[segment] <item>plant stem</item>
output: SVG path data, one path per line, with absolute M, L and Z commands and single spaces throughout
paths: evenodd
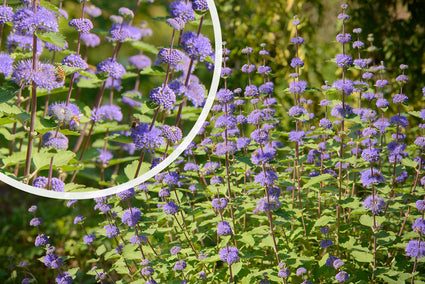
M 191 241 L 189 240 L 188 236 L 187 236 L 185 231 L 175 215 L 174 216 L 174 217 L 181 230 L 182 231 L 187 242 L 198 259 L 199 256 Z
M 37 87 L 35 82 L 33 79 L 32 83 L 31 100 L 31 111 L 30 126 L 28 138 L 28 142 L 25 167 L 24 173 L 25 177 L 29 175 L 31 167 L 31 159 L 33 146 L 35 121 L 37 101 L 37 97 L 36 92 Z M 33 37 L 33 72 L 36 72 L 37 68 L 37 38 L 34 32 Z M 36 5 L 34 5 L 34 13 L 36 13 Z
M 417 264 L 418 258 L 418 256 L 415 257 L 414 266 L 412 271 L 412 275 L 411 284 L 414 284 L 415 275 L 414 275 L 416 271 Z M 418 245 L 419 250 L 420 250 L 421 238 L 421 232 L 419 232 Z

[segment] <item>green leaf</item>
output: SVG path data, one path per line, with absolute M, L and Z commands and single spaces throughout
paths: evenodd
M 359 208 L 361 202 L 360 201 L 357 197 L 353 198 L 351 197 L 344 200 L 341 200 L 343 201 L 338 203 L 344 208 L 350 208 L 354 209 Z
M 250 158 L 246 156 L 242 155 L 237 155 L 236 153 L 235 157 L 237 161 L 244 163 L 251 167 L 253 166 L 253 165 Z
M 114 165 L 132 161 L 140 159 L 138 158 L 140 157 L 130 156 L 128 157 L 126 157 L 117 159 L 113 159 L 109 161 L 108 166 L 112 166 Z
M 145 114 L 151 112 L 151 108 L 148 105 L 148 101 L 147 103 L 142 105 L 139 109 L 140 109 L 140 113 Z M 156 107 L 158 106 L 157 104 Z
M 85 191 L 86 187 L 87 186 L 79 184 L 71 183 L 67 183 L 66 182 L 64 191 L 67 192 L 72 192 Z
M 139 162 L 140 161 L 136 160 L 124 168 L 124 172 L 126 176 L 129 180 L 133 180 L 135 177 L 135 175 Z M 150 164 L 145 162 L 143 162 L 138 173 L 138 177 L 139 176 L 149 171 L 150 169 Z
M 215 127 L 215 129 L 214 127 L 210 133 L 210 135 L 214 135 L 220 133 L 224 131 L 224 129 L 222 128 Z
M 137 77 L 137 73 L 131 72 L 127 72 L 123 75 L 122 79 L 125 80 L 123 79 L 133 78 Z
M 75 268 L 71 268 L 67 270 L 67 271 L 74 280 L 79 269 L 79 267 L 73 267 Z
M 142 284 L 146 283 L 146 280 L 142 279 L 138 279 L 140 280 L 136 280 L 129 283 L 131 284 Z
M 135 41 L 131 43 L 131 44 L 134 48 L 145 51 L 145 52 L 149 52 L 156 55 L 158 54 L 158 49 L 154 46 L 150 44 L 140 41 Z
M 99 246 L 96 250 L 96 254 L 99 256 L 100 256 L 106 252 L 107 251 L 105 245 L 104 246 L 103 244 Z
M 57 6 L 54 5 L 46 1 L 40 1 L 40 5 L 45 8 L 59 14 L 61 14 L 61 13 Z
M 85 151 L 83 156 L 81 160 L 82 161 L 90 160 L 99 156 L 100 153 L 99 150 L 92 148 L 90 148 Z M 81 151 L 77 152 L 77 157 L 80 157 L 81 153 Z
M 77 155 L 74 152 L 66 150 L 60 150 L 54 157 L 54 161 L 53 165 L 57 167 L 59 167 L 68 164 L 69 161 Z
M 153 17 L 155 18 L 151 18 L 150 21 L 164 21 L 168 19 L 167 17 Z
M 7 158 L 2 159 L 2 161 L 5 166 L 9 166 L 18 164 L 25 161 L 26 157 L 26 151 L 22 151 L 20 152 L 15 152 L 11 155 L 6 157 Z
M 301 115 L 294 117 L 295 119 L 303 121 L 307 120 L 307 122 L 310 118 L 311 117 L 307 114 L 302 114 L 304 115 Z
M 78 81 L 77 86 L 77 87 L 82 88 L 97 88 L 101 85 L 100 84 L 102 81 L 96 78 L 97 79 L 88 79 L 82 78 Z
M 213 63 L 214 64 L 215 63 L 213 58 L 211 56 L 207 56 L 205 59 L 206 62 Z
M 210 19 L 206 19 L 204 18 L 202 25 L 203 26 L 212 26 L 213 24 L 212 20 Z M 190 21 L 190 24 L 193 25 L 197 27 L 200 25 L 200 19 L 197 19 L 193 21 Z
M 38 38 L 44 41 L 48 42 L 57 46 L 60 48 L 62 48 L 65 46 L 66 42 L 65 38 L 62 34 L 54 32 L 37 32 L 35 33 Z
M 329 174 L 324 174 L 317 176 L 310 179 L 309 180 L 303 187 L 303 189 L 310 188 L 314 185 L 328 179 L 333 178 L 333 176 Z
M 398 284 L 399 282 L 385 275 L 379 274 L 377 274 L 376 277 L 381 279 L 384 280 L 385 283 L 392 284 Z
M 38 170 L 49 167 L 52 156 L 53 158 L 53 165 L 54 167 L 58 167 L 66 165 L 71 159 L 75 157 L 75 153 L 71 151 L 65 150 L 60 150 L 56 153 L 50 152 L 41 152 L 33 154 L 32 159 L 35 165 Z
M 373 217 L 368 215 L 362 215 L 359 220 L 362 225 L 367 226 L 373 228 Z
M 401 160 L 401 163 L 406 166 L 410 167 L 415 168 L 418 166 L 418 162 L 412 160 L 408 158 L 405 158 Z
M 404 273 L 400 274 L 398 279 L 398 283 L 405 283 L 406 280 L 411 278 L 412 276 L 412 274 L 408 273 Z M 415 279 L 415 283 L 418 283 L 420 282 L 417 282 Z M 416 273 L 418 273 L 417 271 Z
M 0 128 L 0 134 L 2 134 L 6 140 L 11 141 L 14 139 L 18 139 L 23 138 L 26 136 L 26 132 L 22 131 L 20 131 L 12 135 L 7 128 Z M 5 122 L 8 121 L 9 123 L 11 122 L 15 122 L 17 121 L 6 117 L 7 118 L 1 119 L 0 120 Z M 6 124 L 8 123 L 3 123 Z
M 141 75 L 148 75 L 165 76 L 166 74 L 166 73 L 161 67 L 157 66 L 154 66 L 145 68 L 142 70 L 140 72 Z
M 234 276 L 238 274 L 240 271 L 242 267 L 242 262 L 240 261 L 232 265 L 232 271 Z
M 142 103 L 148 100 L 146 97 L 142 97 L 141 98 L 140 93 L 139 93 L 135 91 L 128 91 L 121 95 L 128 98 L 130 98 L 139 102 Z
M 27 52 L 23 53 L 24 52 L 18 52 L 10 54 L 11 58 L 15 60 L 15 62 L 19 60 L 32 58 L 32 50 L 31 52 Z
M 418 111 L 409 111 L 408 113 L 413 116 L 418 117 L 416 118 L 420 118 L 420 112 Z
M 66 65 L 61 65 L 61 67 L 65 73 L 66 77 L 67 76 L 71 74 L 81 71 L 85 70 L 81 68 L 70 67 Z M 87 73 L 89 73 L 88 71 Z
M 130 274 L 127 266 L 125 262 L 124 263 L 124 258 L 122 258 L 115 262 L 113 266 L 111 267 L 119 274 L 129 275 Z M 116 255 L 114 251 L 112 251 L 115 255 Z
M 30 119 L 30 114 L 27 114 L 29 113 L 23 111 L 22 109 L 15 105 L 10 105 L 6 103 L 0 103 L 0 112 L 2 112 L 9 117 L 13 118 L 17 120 L 22 123 L 25 121 Z
M 329 253 L 327 253 L 324 255 L 323 256 L 319 262 L 319 266 L 323 266 L 325 265 L 327 260 L 329 256 Z
M 273 237 L 270 235 L 266 236 L 268 237 L 263 238 L 261 242 L 260 247 L 270 247 L 274 248 L 274 246 Z
M 380 245 L 386 245 L 391 244 L 396 240 L 396 236 L 395 233 L 391 232 L 381 231 L 375 235 L 377 239 L 377 243 Z
M 0 103 L 3 103 L 8 101 L 15 97 L 17 95 L 18 91 L 16 88 L 2 88 L 4 87 L 0 88 Z
M 35 165 L 37 169 L 42 169 L 43 167 L 47 167 L 51 164 L 50 163 L 51 158 L 56 154 L 49 152 L 41 152 L 37 153 L 34 153 L 32 156 L 32 160 Z
M 97 263 L 99 260 L 99 258 L 92 258 L 90 259 L 89 259 L 85 262 L 88 263 Z M 89 274 L 89 272 L 87 272 L 87 274 L 92 275 L 96 275 L 95 271 L 94 274 Z
M 355 250 L 351 252 L 351 254 L 355 259 L 356 261 L 361 262 L 365 262 L 369 263 L 373 262 L 373 255 L 369 253 L 366 251 L 361 251 Z
M 145 104 L 148 108 L 152 110 L 153 109 L 157 109 L 158 105 L 158 104 L 152 101 L 146 101 L 146 104 Z
M 249 232 L 246 232 L 242 234 L 242 238 L 239 240 L 246 244 L 250 246 L 254 246 L 255 242 L 254 238 L 252 236 Z
M 97 79 L 96 75 L 91 73 L 87 71 L 86 71 L 82 70 L 84 71 L 79 71 L 80 75 L 93 79 L 97 80 Z
M 313 228 L 313 229 L 317 227 L 321 227 L 327 225 L 327 224 L 331 224 L 335 221 L 335 217 L 327 216 L 328 215 L 324 215 L 318 220 L 317 220 Z
M 108 140 L 121 143 L 133 143 L 133 140 L 128 136 L 116 134 L 111 135 L 113 136 L 109 136 L 104 139 L 107 140 Z
M 16 122 L 16 120 L 9 117 L 2 117 L 4 118 L 0 118 L 0 125 L 4 125 Z M 7 134 L 7 135 L 11 136 L 10 132 L 6 129 L 3 130 L 6 130 Z M 9 139 L 7 140 L 12 140 L 10 139 Z
M 69 89 L 67 87 L 63 86 L 62 87 L 54 89 L 49 92 L 45 89 L 37 89 L 37 97 L 40 97 L 50 95 L 50 96 L 58 94 L 63 94 L 67 93 Z
M 217 253 L 216 255 L 202 259 L 200 262 L 203 263 L 207 263 L 216 262 L 220 260 L 220 257 Z
M 128 244 L 122 248 L 122 255 L 128 260 L 134 260 L 141 259 L 142 257 L 141 252 L 138 250 L 135 249 L 139 248 L 135 245 Z

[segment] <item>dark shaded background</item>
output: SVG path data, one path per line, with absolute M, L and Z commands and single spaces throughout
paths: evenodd
M 319 87 L 327 80 L 332 83 L 340 75 L 332 59 L 341 50 L 334 37 L 340 32 L 340 23 L 335 19 L 343 2 L 337 1 L 309 1 L 221 0 L 216 2 L 221 21 L 223 37 L 232 51 L 228 64 L 236 70 L 229 80 L 230 89 L 240 87 L 240 82 L 246 81 L 246 75 L 236 72 L 246 60 L 239 56 L 241 49 L 248 45 L 258 49 L 261 42 L 265 42 L 271 53 L 269 65 L 273 68 L 273 79 L 276 84 L 276 91 L 283 106 L 282 113 L 286 112 L 292 102 L 290 98 L 284 97 L 281 91 L 287 87 L 287 77 L 290 72 L 288 64 L 294 53 L 293 47 L 288 44 L 293 32 L 291 22 L 294 15 L 299 15 L 302 22 L 301 33 L 305 40 L 301 53 L 306 65 L 303 71 L 303 79 L 308 81 L 310 87 Z M 349 32 L 358 27 L 363 28 L 362 39 L 365 43 L 368 34 L 373 33 L 376 51 L 365 53 L 363 57 L 371 57 L 377 62 L 384 61 L 389 70 L 398 74 L 398 67 L 401 63 L 410 65 L 407 74 L 411 80 L 405 89 L 413 108 L 418 108 L 418 104 L 422 104 L 422 88 L 425 84 L 424 80 L 425 2 L 412 0 L 406 1 L 372 1 L 358 0 L 349 2 L 348 14 L 352 17 L 347 25 Z M 30 195 L 1 184 L 0 189 L 0 282 L 13 283 L 10 277 L 15 265 L 24 260 L 31 260 L 31 270 L 44 269 L 42 264 L 33 258 L 41 254 L 41 249 L 32 246 L 36 235 L 35 229 L 30 227 L 27 207 L 38 202 L 40 213 L 44 218 L 43 231 L 55 238 L 55 245 L 60 249 L 66 247 L 73 251 L 61 251 L 60 254 L 71 254 L 77 257 L 73 261 L 79 262 L 88 252 L 79 246 L 72 237 L 81 235 L 77 227 L 72 224 L 73 216 L 72 210 L 64 206 L 65 201 L 47 199 Z M 119 1 L 92 1 L 92 3 L 108 11 L 116 11 L 123 3 Z M 80 214 L 86 215 L 93 211 L 94 201 L 79 201 Z M 78 3 L 66 1 L 65 7 L 70 13 L 70 17 L 76 16 Z M 160 33 L 160 26 L 156 26 L 153 34 Z M 386 78 L 394 85 L 395 80 L 394 76 Z M 260 83 L 260 77 L 256 76 L 253 83 Z M 18 268 L 18 274 L 22 277 L 23 270 Z M 145 16 L 149 16 L 152 11 L 147 10 Z M 81 283 L 93 283 L 92 279 Z M 162 38 L 154 40 L 161 42 Z M 85 263 L 79 263 L 83 268 Z

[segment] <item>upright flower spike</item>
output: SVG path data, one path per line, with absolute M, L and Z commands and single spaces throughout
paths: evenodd
M 0 24 L 5 24 L 13 20 L 13 14 L 14 16 L 13 8 L 9 6 L 5 5 L 1 5 L 0 8 Z
M 98 46 L 100 43 L 100 39 L 96 34 L 90 33 L 82 33 L 80 37 L 81 37 L 82 42 L 88 47 L 93 47 L 91 48 Z
M 226 247 L 220 250 L 219 254 L 220 258 L 223 262 L 227 262 L 229 266 L 230 265 L 239 261 L 239 250 L 236 248 L 229 246 L 230 247 Z
M 176 101 L 176 96 L 173 90 L 166 85 L 166 86 L 157 87 L 152 90 L 149 94 L 149 97 L 151 101 L 157 104 L 161 107 L 166 110 L 170 110 L 173 108 Z
M 82 114 L 79 108 L 76 104 L 70 103 L 67 105 L 63 102 L 56 102 L 50 105 L 49 105 L 47 114 L 52 118 L 59 121 L 59 122 L 63 123 L 64 126 L 69 126 L 69 129 L 77 130 L 79 127 L 79 120 Z
M 202 14 L 208 11 L 209 9 L 208 4 L 206 0 L 194 0 L 192 3 L 192 7 L 195 12 L 198 13 Z
M 64 81 L 51 80 L 56 77 L 56 70 L 54 66 L 50 64 L 44 63 L 38 63 L 35 71 L 33 68 L 33 60 L 23 60 L 17 65 L 12 73 L 11 77 L 12 81 L 19 85 L 28 85 L 34 82 L 37 87 L 45 89 L 49 92 L 54 89 L 58 88 L 64 84 Z
M 109 238 L 113 238 L 117 236 L 118 236 L 119 232 L 119 228 L 113 225 L 105 225 L 104 228 L 106 231 L 106 236 Z
M 190 2 L 180 1 L 176 1 L 172 3 L 171 3 L 169 9 L 170 7 L 170 13 L 171 17 L 176 18 L 180 18 L 186 22 L 195 20 L 195 16 L 194 12 L 192 8 L 192 4 Z
M 42 137 L 41 142 L 43 147 L 51 147 L 55 149 L 64 150 L 68 149 L 68 138 L 64 135 L 61 133 L 57 133 L 57 135 L 55 131 L 50 131 L 45 133 Z
M 164 125 L 161 130 L 163 135 L 171 144 L 175 144 L 179 142 L 182 138 L 182 132 L 179 127 L 173 126 Z
M 173 68 L 177 66 L 177 64 L 183 60 L 184 56 L 183 52 L 179 50 L 175 49 L 166 48 L 162 48 L 158 53 L 159 62 L 161 63 L 170 64 Z
M 174 215 L 178 212 L 178 208 L 177 204 L 176 204 L 173 202 L 169 202 L 164 205 L 163 206 L 163 210 L 166 214 L 170 215 Z
M 363 206 L 364 207 L 372 212 L 372 214 L 377 215 L 382 212 L 385 208 L 385 201 L 381 198 L 378 196 L 371 196 L 373 195 L 369 196 L 364 200 L 362 204 Z
M 349 277 L 348 273 L 344 271 L 340 271 L 335 277 L 335 279 L 339 281 L 341 283 L 345 282 L 347 281 Z
M 102 10 L 94 5 L 92 4 L 93 5 L 85 6 L 84 8 L 84 12 L 91 17 L 97 17 L 101 16 L 102 12 Z
M 39 5 L 36 9 L 31 8 L 25 8 L 17 10 L 12 17 L 12 23 L 13 21 L 15 31 L 21 34 L 32 33 L 38 31 L 45 32 L 43 31 L 57 32 L 59 31 L 57 19 L 53 12 Z
M 162 133 L 161 130 L 155 127 L 150 128 L 148 124 L 142 123 L 135 127 L 131 129 L 131 137 L 135 145 L 137 150 L 144 149 L 148 150 L 152 149 L 152 150 L 164 144 L 164 140 L 161 136 Z
M 101 120 L 106 121 L 120 121 L 123 119 L 123 115 L 120 107 L 116 105 L 104 105 L 99 108 L 92 111 L 92 117 L 91 117 L 94 122 L 97 122 Z
M 73 278 L 71 276 L 68 272 L 60 272 L 55 279 L 56 283 L 65 284 L 69 284 L 73 282 Z
M 5 77 L 9 77 L 13 70 L 13 60 L 10 56 L 10 55 L 0 52 L 0 73 L 2 73 Z
M 123 21 L 123 20 L 120 16 L 119 18 L 120 20 L 113 24 L 109 32 L 110 33 L 110 37 L 105 38 L 109 41 L 123 43 L 127 41 L 136 41 L 140 40 L 143 36 L 142 31 L 140 28 L 132 26 L 127 22 Z
M 84 70 L 88 68 L 88 66 L 86 62 L 82 59 L 80 55 L 71 54 L 67 56 L 62 60 L 62 64 L 70 67 L 82 69 Z
M 203 62 L 213 51 L 210 40 L 206 37 L 202 35 L 198 35 L 193 32 L 185 32 L 181 38 L 181 43 L 184 50 L 188 55 L 191 59 L 196 60 Z
M 410 240 L 407 245 L 405 249 L 406 255 L 413 258 L 423 258 L 425 255 L 425 241 L 415 240 Z
M 130 227 L 134 227 L 140 219 L 141 217 L 141 213 L 140 209 L 136 208 L 133 207 L 126 210 L 122 216 L 122 222 L 126 224 Z
M 48 188 L 47 188 L 48 178 L 41 176 L 39 176 L 34 180 L 33 185 L 34 187 L 47 189 L 52 189 L 53 191 L 60 192 L 64 192 L 65 186 L 65 185 L 60 179 L 56 178 L 52 178 L 50 183 L 50 187 Z
M 79 32 L 83 34 L 88 34 L 93 28 L 93 26 L 92 21 L 86 18 L 80 18 L 78 19 L 73 19 L 69 21 L 69 26 L 74 28 L 77 32 Z
M 33 35 L 27 33 L 23 34 L 11 33 L 7 38 L 7 46 L 10 51 L 16 51 L 21 49 L 28 52 L 33 51 Z M 37 55 L 40 56 L 43 51 L 43 42 L 39 39 L 37 37 L 36 43 L 37 41 Z
M 170 18 L 166 20 L 166 23 L 175 30 L 178 31 L 180 31 L 184 29 L 186 23 L 185 22 L 185 21 L 180 18 L 176 17 L 178 18 Z
M 110 58 L 107 58 L 107 59 L 103 61 L 97 65 L 97 70 L 99 73 L 103 73 L 107 76 L 117 80 L 122 78 L 126 71 L 124 67 L 114 59 Z
M 152 63 L 151 59 L 147 56 L 141 54 L 139 55 L 135 55 L 130 57 L 129 59 L 129 63 L 134 66 L 138 69 L 141 70 L 148 67 L 152 65 Z
M 120 9 L 119 7 L 118 14 L 119 14 L 126 20 L 130 20 L 134 18 L 134 14 L 133 11 L 125 7 L 121 7 Z

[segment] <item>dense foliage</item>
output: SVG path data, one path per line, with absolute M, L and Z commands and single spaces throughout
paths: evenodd
M 16 209 L 14 216 L 24 216 L 25 230 L 20 230 L 15 239 L 19 246 L 29 248 L 27 253 L 19 252 L 15 243 L 2 247 L 2 255 L 10 255 L 9 267 L 1 271 L 7 281 L 30 281 L 66 283 L 73 281 L 111 283 L 403 283 L 424 283 L 425 242 L 421 239 L 425 232 L 424 122 L 425 112 L 406 90 L 411 85 L 421 87 L 413 92 L 422 96 L 425 91 L 412 73 L 412 66 L 377 60 L 380 51 L 368 49 L 371 39 L 360 26 L 356 26 L 355 10 L 345 4 L 334 8 L 335 14 L 328 21 L 336 26 L 329 48 L 320 58 L 327 65 L 323 70 L 311 64 L 320 60 L 309 52 L 316 43 L 303 36 L 314 28 L 306 23 L 307 16 L 289 4 L 287 13 L 295 13 L 283 26 L 288 35 L 279 51 L 285 54 L 286 67 L 279 66 L 276 46 L 257 40 L 248 46 L 242 46 L 228 38 L 223 47 L 222 87 L 217 92 L 215 105 L 195 140 L 175 162 L 152 180 L 113 196 L 91 200 L 60 202 L 67 204 L 51 213 L 46 200 L 25 202 L 27 209 Z M 274 13 L 280 2 L 266 2 L 267 13 Z M 310 75 L 311 70 L 319 70 L 323 83 L 318 83 Z M 260 31 L 274 24 L 256 26 L 254 22 L 248 22 Z M 223 23 L 225 27 L 240 19 L 235 17 Z M 260 17 L 245 11 L 240 16 Z M 18 222 L 15 217 L 9 221 L 16 226 Z M 14 228 L 6 228 L 5 232 L 13 232 Z
M 124 183 L 149 170 L 150 165 L 147 161 L 161 162 L 192 127 L 205 102 L 206 88 L 196 75 L 203 74 L 202 69 L 211 71 L 214 54 L 210 40 L 201 33 L 202 27 L 210 25 L 206 7 L 200 6 L 194 10 L 185 4 L 174 4 L 170 7 L 171 19 L 156 18 L 156 22 L 166 22 L 170 40 L 168 47 L 155 46 L 144 41 L 153 34 L 145 21 L 135 24 L 133 19 L 143 1 L 138 1 L 133 11 L 125 7 L 118 8 L 118 15 L 111 15 L 110 30 L 93 30 L 97 18 L 103 14 L 100 8 L 82 2 L 80 18 L 68 19 L 67 11 L 43 1 L 40 7 L 30 1 L 22 6 L 2 6 L 2 27 L 7 24 L 13 27 L 5 42 L 8 53 L 1 53 L 1 70 L 3 81 L 1 86 L 2 142 L 10 145 L 2 149 L 1 155 L 3 172 L 35 187 L 51 189 L 55 191 L 88 191 Z M 108 56 L 97 62 L 89 59 L 103 40 L 109 45 Z M 69 27 L 76 33 L 77 45 L 72 49 L 61 32 Z M 120 52 L 125 45 L 133 46 L 133 55 L 120 57 Z M 155 4 L 143 3 L 143 9 Z M 212 81 L 209 76 L 207 85 Z

